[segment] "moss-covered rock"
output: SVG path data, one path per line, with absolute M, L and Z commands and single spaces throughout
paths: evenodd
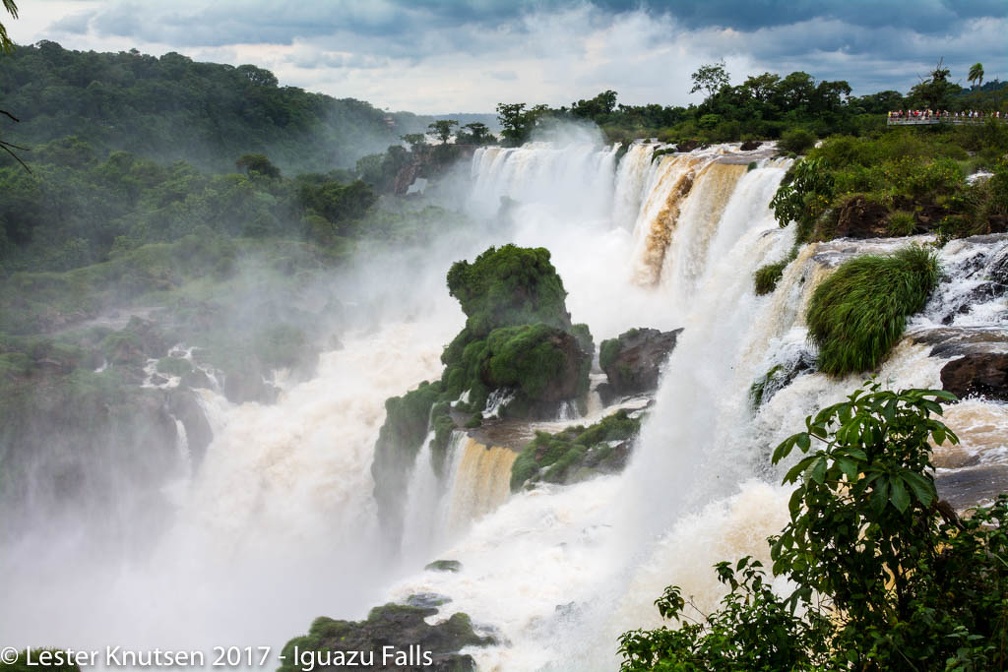
M 933 251 L 914 245 L 886 257 L 866 255 L 849 260 L 840 266 L 815 289 L 806 312 L 810 340 L 819 347 L 818 370 L 836 377 L 876 369 L 884 360 L 891 348 L 903 334 L 907 317 L 923 308 L 939 277 L 939 267 Z
M 598 474 L 615 473 L 625 466 L 632 444 L 640 430 L 640 418 L 629 415 L 626 410 L 622 409 L 589 427 L 579 426 L 570 427 L 558 433 L 536 432 L 536 438 L 524 447 L 512 466 L 511 490 L 515 491 L 530 483 L 541 481 L 555 483 L 569 483 L 587 479 Z
M 472 263 L 463 260 L 452 265 L 446 277 L 450 294 L 458 300 L 467 318 L 466 327 L 471 338 L 476 339 L 487 335 L 496 328 L 508 326 L 541 323 L 568 331 L 572 325 L 565 303 L 566 293 L 562 281 L 550 261 L 550 252 L 544 248 L 523 248 L 513 245 L 506 245 L 499 248 L 490 247 Z
M 378 506 L 379 515 L 384 525 L 389 526 L 398 537 L 399 513 L 403 504 L 410 471 L 428 433 L 432 408 L 444 389 L 440 381 L 432 383 L 424 381 L 415 389 L 401 396 L 388 398 L 385 403 L 386 419 L 380 430 L 371 470 L 375 481 L 374 493 Z
M 437 474 L 442 472 L 452 431 L 479 428 L 491 393 L 506 391 L 509 401 L 497 411 L 503 418 L 538 419 L 554 417 L 564 402 L 585 398 L 594 346 L 588 326 L 572 324 L 565 305 L 566 292 L 545 248 L 529 249 L 508 245 L 487 250 L 473 262 L 461 261 L 452 265 L 447 277 L 449 290 L 460 302 L 467 317 L 466 325 L 441 354 L 445 369 L 439 381 L 427 382 L 404 396 L 390 398 L 386 404 L 387 417 L 377 442 L 372 470 L 380 518 L 392 538 L 398 538 L 405 489 L 415 458 L 430 430 L 434 432 L 431 448 L 432 464 Z
M 462 564 L 456 560 L 437 560 L 427 564 L 425 567 L 426 570 L 442 572 L 447 572 L 458 573 L 462 568 Z
M 390 604 L 372 609 L 365 621 L 355 622 L 320 617 L 313 622 L 307 635 L 292 639 L 283 648 L 284 660 L 279 672 L 292 672 L 305 669 L 313 662 L 316 671 L 337 670 L 348 668 L 373 671 L 424 670 L 443 672 L 472 672 L 476 666 L 471 656 L 458 653 L 462 648 L 470 646 L 486 646 L 494 643 L 492 638 L 477 635 L 468 616 L 459 612 L 433 626 L 424 620 L 438 613 L 436 608 Z M 356 663 L 351 665 L 350 655 L 355 657 Z

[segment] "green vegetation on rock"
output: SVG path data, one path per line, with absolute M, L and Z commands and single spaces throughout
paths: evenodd
M 879 366 L 903 333 L 907 317 L 921 310 L 939 280 L 939 269 L 935 252 L 913 244 L 887 257 L 865 255 L 849 260 L 840 266 L 815 289 L 806 312 L 810 340 L 819 348 L 818 369 L 831 376 L 874 370 Z
M 498 248 L 492 247 L 477 257 L 474 262 L 460 261 L 452 265 L 446 278 L 450 294 L 457 299 L 467 317 L 466 326 L 470 338 L 475 339 L 488 335 L 494 328 L 539 323 L 566 330 L 571 329 L 571 321 L 565 305 L 566 293 L 562 281 L 551 263 L 549 251 L 544 248 L 524 248 L 509 244 Z
M 552 417 L 563 401 L 582 397 L 587 392 L 593 345 L 587 325 L 572 325 L 565 304 L 566 292 L 546 249 L 507 245 L 486 250 L 474 262 L 460 261 L 452 265 L 447 276 L 449 291 L 458 299 L 467 317 L 466 325 L 441 354 L 445 368 L 440 380 L 425 384 L 401 397 L 393 397 L 386 402 L 387 416 L 376 445 L 372 472 L 375 477 L 375 494 L 384 525 L 398 530 L 401 499 L 410 469 L 431 428 L 435 431 L 431 448 L 433 466 L 438 474 L 443 469 L 451 433 L 460 424 L 472 429 L 479 426 L 491 391 L 510 390 L 512 400 L 500 411 L 502 416 L 529 418 Z M 452 415 L 453 410 L 467 418 L 458 422 Z
M 437 614 L 436 608 L 395 604 L 387 604 L 370 610 L 367 620 L 356 622 L 319 617 L 311 625 L 308 634 L 290 640 L 283 648 L 283 662 L 279 668 L 279 672 L 293 672 L 307 669 L 312 662 L 318 665 L 317 669 L 337 669 L 345 666 L 363 670 L 435 669 L 450 672 L 471 672 L 475 665 L 471 655 L 458 653 L 464 647 L 485 646 L 495 643 L 492 638 L 477 635 L 468 614 L 459 612 L 432 626 L 424 620 Z M 430 656 L 431 660 L 398 660 L 394 655 L 400 651 L 407 652 L 407 646 L 415 646 Z M 355 663 L 349 663 L 350 652 L 359 652 Z M 391 655 L 383 656 L 391 642 L 394 646 Z
M 93 660 L 88 656 L 89 651 L 67 649 L 43 648 L 45 649 L 31 649 L 29 658 L 29 650 L 18 651 L 15 662 L 0 662 L 0 672 L 81 672 L 81 667 L 76 661 L 76 654 L 82 654 L 81 660 L 89 661 Z
M 1004 158 L 1008 150 L 1008 125 L 992 119 L 983 125 L 918 129 L 898 128 L 873 137 L 832 136 L 791 167 L 771 204 L 780 226 L 798 222 L 798 243 L 842 237 L 870 237 L 901 236 L 931 231 L 943 239 L 1008 230 L 1008 163 Z M 994 177 L 967 182 L 966 175 L 981 170 L 992 172 Z
M 598 473 L 611 473 L 618 470 L 625 463 L 629 450 L 628 444 L 635 439 L 639 431 L 641 421 L 639 417 L 632 417 L 622 409 L 590 426 L 574 426 L 554 434 L 540 431 L 536 433 L 536 438 L 525 447 L 516 459 L 512 467 L 511 488 L 515 492 L 530 482 L 570 483 Z
M 761 296 L 773 292 L 783 275 L 783 272 L 790 260 L 785 260 L 779 262 L 768 264 L 760 267 L 754 274 L 754 281 L 755 293 Z

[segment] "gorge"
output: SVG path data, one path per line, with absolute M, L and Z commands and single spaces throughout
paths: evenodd
M 456 183 L 446 181 L 435 195 L 467 213 L 475 224 L 414 249 L 369 259 L 333 282 L 353 318 L 338 347 L 322 354 L 312 378 L 284 383 L 275 404 L 233 403 L 211 385 L 197 395 L 213 435 L 199 466 L 167 470 L 163 492 L 172 505 L 171 517 L 150 548 L 134 549 L 129 533 L 90 541 L 89 519 L 35 520 L 19 542 L 0 551 L 0 567 L 11 589 L 0 611 L 0 630 L 17 646 L 210 648 L 221 645 L 281 647 L 319 615 L 361 620 L 374 605 L 437 596 L 437 621 L 463 611 L 491 644 L 466 648 L 482 671 L 614 670 L 618 635 L 625 630 L 659 623 L 652 603 L 668 583 L 679 583 L 701 608 L 713 608 L 723 591 L 710 567 L 719 560 L 749 554 L 766 559 L 766 539 L 786 521 L 789 492 L 768 458 L 773 447 L 820 407 L 839 401 L 863 382 L 860 374 L 834 379 L 796 365 L 813 358 L 803 314 L 813 290 L 840 262 L 858 254 L 887 253 L 930 237 L 841 240 L 803 245 L 770 295 L 756 295 L 752 275 L 762 266 L 789 258 L 794 242 L 793 226 L 780 228 L 768 206 L 792 160 L 775 157 L 772 145 L 747 152 L 729 144 L 678 154 L 644 141 L 621 149 L 578 130 L 568 138 L 514 148 L 481 147 Z M 571 320 L 588 325 L 597 343 L 633 328 L 681 329 L 625 470 L 569 485 L 545 484 L 510 493 L 513 451 L 456 433 L 450 441 L 442 477 L 431 468 L 429 444 L 420 449 L 405 486 L 401 536 L 391 546 L 380 528 L 371 467 L 387 400 L 441 375 L 440 354 L 466 321 L 444 286 L 450 264 L 508 243 L 548 249 L 566 290 Z M 1008 353 L 1004 273 L 1008 236 L 952 240 L 938 250 L 941 282 L 876 376 L 892 388 L 942 387 L 942 367 L 972 352 Z M 1008 485 L 1008 409 L 1003 401 L 969 397 L 948 409 L 945 416 L 963 444 L 937 453 L 939 491 L 959 507 L 989 499 Z M 750 389 L 776 367 L 797 372 L 753 405 Z M 544 429 L 593 422 L 614 409 L 590 403 L 581 417 L 535 425 Z M 452 572 L 425 567 L 434 560 L 454 561 Z M 179 432 L 179 462 L 186 461 L 185 432 Z M 149 523 L 125 510 L 138 528 Z

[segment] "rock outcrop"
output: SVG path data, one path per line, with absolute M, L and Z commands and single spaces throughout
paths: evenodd
M 662 367 L 675 346 L 680 329 L 665 332 L 649 328 L 628 330 L 615 339 L 610 339 L 603 342 L 600 349 L 600 366 L 608 378 L 608 384 L 599 385 L 599 393 L 604 403 L 608 404 L 612 400 L 620 397 L 654 392 L 657 388 Z
M 394 604 L 373 608 L 366 621 L 354 622 L 321 617 L 313 622 L 308 634 L 289 641 L 283 649 L 284 660 L 279 672 L 312 669 L 318 671 L 350 669 L 374 671 L 472 672 L 477 668 L 471 655 L 458 653 L 466 646 L 484 646 L 494 643 L 493 638 L 477 636 L 468 615 L 457 612 L 446 620 L 431 626 L 425 619 L 438 613 L 438 609 Z
M 948 362 L 941 370 L 942 387 L 961 398 L 969 396 L 983 396 L 987 398 L 1008 401 L 1008 353 L 974 352 Z

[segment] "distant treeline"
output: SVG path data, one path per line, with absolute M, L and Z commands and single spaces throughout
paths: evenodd
M 822 138 L 836 134 L 861 135 L 883 128 L 888 112 L 903 109 L 924 109 L 956 111 L 981 110 L 1008 114 L 1008 84 L 995 81 L 968 90 L 951 81 L 951 72 L 939 62 L 929 76 L 916 85 L 905 95 L 893 90 L 852 97 L 852 88 L 847 81 L 817 81 L 812 75 L 800 71 L 784 75 L 768 72 L 746 78 L 741 84 L 733 85 L 723 63 L 705 64 L 692 74 L 693 92 L 706 92 L 706 98 L 701 104 L 688 106 L 626 105 L 617 102 L 618 94 L 612 90 L 556 108 L 541 104 L 501 103 L 497 106 L 503 144 L 520 145 L 530 138 L 534 130 L 562 120 L 588 120 L 600 126 L 611 141 L 625 141 L 646 136 L 681 144 L 778 139 L 796 131 Z
M 0 108 L 19 119 L 16 125 L 5 119 L 2 129 L 4 140 L 30 148 L 72 135 L 84 139 L 101 155 L 118 149 L 165 162 L 183 160 L 208 171 L 229 170 L 237 157 L 247 153 L 264 153 L 286 173 L 326 172 L 334 168 L 351 168 L 362 155 L 383 151 L 403 134 L 425 130 L 432 119 L 407 113 L 387 113 L 356 99 L 339 99 L 280 84 L 273 73 L 252 65 L 235 66 L 198 62 L 175 52 L 156 57 L 137 52 L 101 53 L 66 50 L 54 42 L 44 41 L 32 46 L 19 46 L 11 54 L 0 54 Z

